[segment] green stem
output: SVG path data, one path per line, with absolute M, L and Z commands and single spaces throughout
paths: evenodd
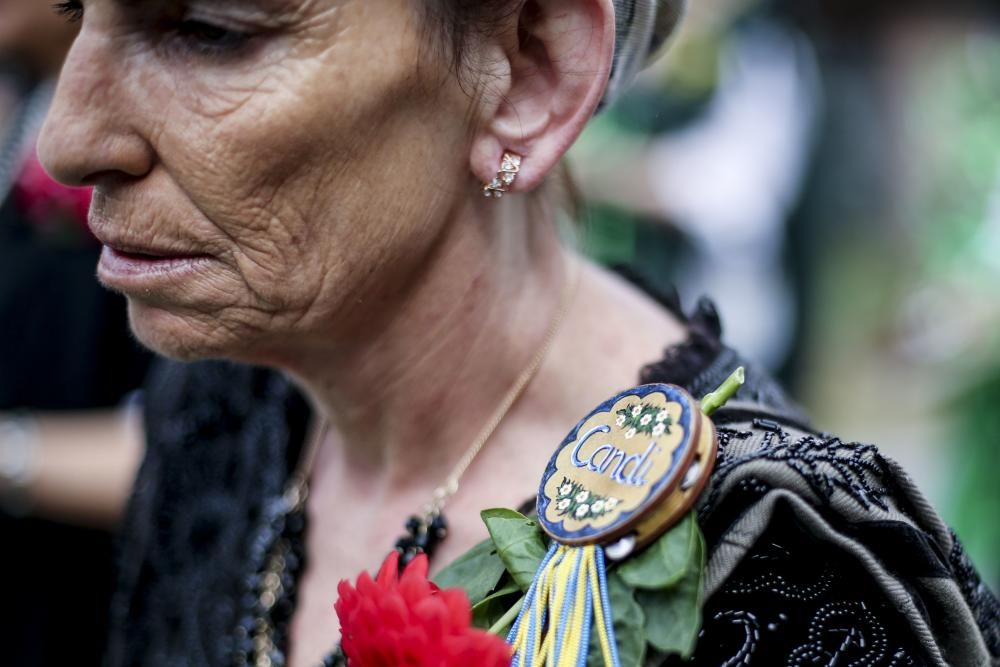
M 489 629 L 489 633 L 500 636 L 514 623 L 524 604 L 525 597 L 522 597 L 510 610 Z
M 704 414 L 710 416 L 715 412 L 726 404 L 736 393 L 745 382 L 745 369 L 739 366 L 719 388 L 705 396 L 701 402 L 701 407 Z

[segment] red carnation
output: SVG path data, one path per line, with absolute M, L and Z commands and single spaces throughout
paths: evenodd
M 335 609 L 341 624 L 342 647 L 350 667 L 449 667 L 472 665 L 479 667 L 509 667 L 512 651 L 501 638 L 473 627 L 470 603 L 463 589 L 442 590 L 427 579 L 428 563 L 426 556 L 421 555 L 408 565 L 401 578 L 398 573 L 399 554 L 393 551 L 385 561 L 375 580 L 363 572 L 358 578 L 356 588 L 342 580 L 338 586 L 339 597 Z

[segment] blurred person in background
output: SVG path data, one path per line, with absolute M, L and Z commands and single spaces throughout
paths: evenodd
M 9 574 L 0 622 L 4 666 L 97 665 L 102 660 L 113 572 L 110 530 L 116 525 L 141 453 L 140 426 L 118 404 L 141 383 L 148 357 L 130 338 L 123 299 L 100 288 L 93 271 L 101 247 L 86 228 L 90 188 L 67 188 L 52 181 L 39 165 L 34 147 L 63 60 L 77 29 L 54 14 L 48 2 L 40 0 L 0 0 L 0 529 L 4 547 L 0 552 L 0 569 Z
M 701 394 L 741 359 L 721 343 L 718 316 L 706 301 L 688 318 L 669 299 L 658 302 L 562 245 L 556 228 L 562 206 L 557 165 L 600 103 L 616 98 L 629 78 L 628 55 L 665 39 L 673 23 L 630 10 L 674 12 L 676 5 L 603 0 L 536 2 L 313 2 L 172 4 L 88 0 L 60 6 L 84 27 L 69 57 L 41 144 L 45 165 L 66 184 L 96 186 L 90 226 L 105 244 L 99 268 L 104 282 L 128 295 L 134 331 L 156 351 L 189 363 L 163 364 L 150 383 L 145 408 L 147 455 L 127 518 L 121 591 L 114 607 L 112 665 L 309 665 L 335 661 L 336 622 L 329 611 L 339 580 L 377 563 L 518 377 L 533 378 L 448 503 L 449 537 L 435 552 L 435 569 L 485 537 L 477 512 L 485 506 L 519 506 L 537 490 L 526 470 L 541 469 L 567 425 L 622 385 L 670 380 Z M 712 559 L 735 548 L 739 555 L 716 567 L 695 664 L 989 665 L 1000 659 L 996 598 L 980 582 L 960 545 L 896 467 L 872 448 L 815 433 L 769 377 L 752 366 L 741 396 L 754 417 L 742 420 L 735 409 L 704 516 Z M 526 361 L 548 349 L 537 375 L 522 376 Z

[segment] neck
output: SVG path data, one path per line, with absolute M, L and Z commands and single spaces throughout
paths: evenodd
M 290 369 L 314 400 L 317 410 L 331 423 L 334 444 L 320 453 L 317 464 L 338 469 L 338 476 L 359 480 L 375 480 L 396 490 L 427 490 L 439 485 L 474 440 L 545 341 L 566 289 L 566 258 L 551 217 L 530 221 L 527 197 L 511 197 L 501 202 L 476 200 L 461 207 L 415 273 L 404 278 L 405 287 L 379 300 L 378 308 L 362 335 L 338 341 L 328 349 L 318 348 L 296 360 Z

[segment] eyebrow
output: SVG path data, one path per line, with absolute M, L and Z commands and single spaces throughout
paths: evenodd
M 312 4 L 311 0 L 111 0 L 124 10 L 134 15 L 142 15 L 147 12 L 164 11 L 178 11 L 187 8 L 215 8 L 241 10 L 246 14 L 257 14 L 261 19 L 268 18 L 279 21 L 283 19 L 288 20 L 300 15 L 305 8 Z

